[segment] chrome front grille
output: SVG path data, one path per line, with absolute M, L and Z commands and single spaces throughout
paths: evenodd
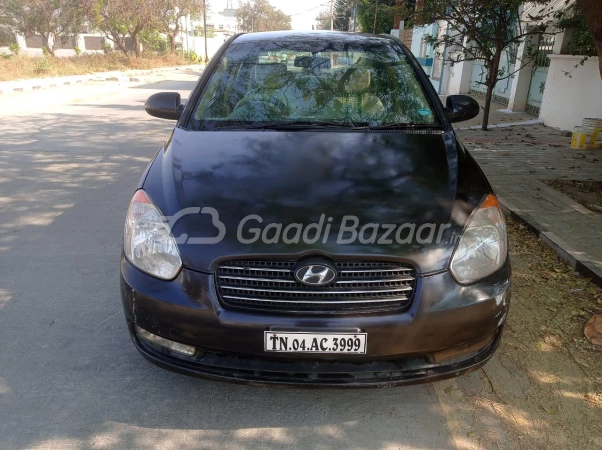
M 318 313 L 345 313 L 402 310 L 408 307 L 412 300 L 415 284 L 415 273 L 412 267 L 403 263 L 383 261 L 330 261 L 336 269 L 337 277 L 332 284 L 325 286 L 309 286 L 301 283 L 295 279 L 294 271 L 299 261 L 284 260 L 240 260 L 223 262 L 216 270 L 216 284 L 220 300 L 225 308 L 243 309 L 277 313 L 295 312 Z

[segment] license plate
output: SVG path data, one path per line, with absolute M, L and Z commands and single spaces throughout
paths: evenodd
M 299 332 L 270 332 L 266 331 L 264 334 L 264 347 L 266 352 L 308 353 L 342 353 L 365 354 L 367 342 L 367 333 L 321 333 Z

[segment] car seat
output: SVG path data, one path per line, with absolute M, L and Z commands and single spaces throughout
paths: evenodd
M 338 99 L 341 104 L 341 111 L 347 120 L 369 121 L 369 119 L 376 117 L 384 112 L 384 107 L 380 99 L 375 95 L 369 92 L 371 81 L 371 71 L 367 68 L 351 68 L 346 71 L 341 78 L 338 85 L 339 91 L 342 95 Z

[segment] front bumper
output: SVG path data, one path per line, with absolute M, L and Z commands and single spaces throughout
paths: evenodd
M 132 339 L 138 351 L 150 362 L 162 368 L 182 374 L 220 381 L 266 386 L 315 387 L 329 388 L 344 387 L 366 388 L 371 387 L 388 387 L 437 381 L 455 377 L 472 372 L 482 366 L 492 357 L 500 342 L 502 331 L 501 326 L 493 335 L 493 339 L 483 348 L 460 360 L 456 359 L 446 364 L 437 364 L 429 363 L 428 359 L 419 357 L 390 361 L 355 362 L 317 361 L 277 361 L 223 354 L 202 352 L 194 357 L 177 356 L 137 338 L 132 322 L 128 322 Z
M 492 356 L 499 342 L 510 299 L 510 268 L 508 263 L 503 269 L 479 283 L 469 286 L 459 286 L 447 271 L 418 279 L 414 301 L 409 309 L 398 313 L 335 316 L 331 315 L 317 316 L 276 315 L 224 310 L 217 299 L 213 275 L 184 269 L 174 281 L 165 282 L 143 274 L 122 257 L 121 270 L 121 290 L 124 309 L 136 347 L 145 358 L 161 367 L 186 374 L 227 381 L 260 384 L 282 384 L 294 386 L 387 386 L 431 381 L 457 376 L 480 367 Z M 263 350 L 263 335 L 265 331 L 364 332 L 368 334 L 367 354 L 273 354 Z M 133 323 L 161 337 L 197 347 L 198 351 L 194 357 L 179 357 L 139 339 L 133 331 Z M 462 347 L 486 338 L 482 347 L 455 359 L 438 363 L 433 361 L 432 355 L 444 350 Z

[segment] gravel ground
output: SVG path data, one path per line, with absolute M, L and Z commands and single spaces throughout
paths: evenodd
M 484 448 L 567 449 L 602 449 L 602 353 L 588 342 L 583 335 L 583 328 L 592 313 L 602 311 L 602 291 L 588 280 L 576 274 L 549 248 L 522 225 L 508 218 L 511 259 L 513 266 L 513 298 L 502 344 L 495 357 L 483 369 L 458 380 L 464 402 L 474 418 L 487 413 L 494 413 L 501 421 L 505 434 L 494 436 L 476 426 L 466 432 L 471 442 L 477 442 Z M 480 378 L 483 383 L 468 382 L 472 378 Z

